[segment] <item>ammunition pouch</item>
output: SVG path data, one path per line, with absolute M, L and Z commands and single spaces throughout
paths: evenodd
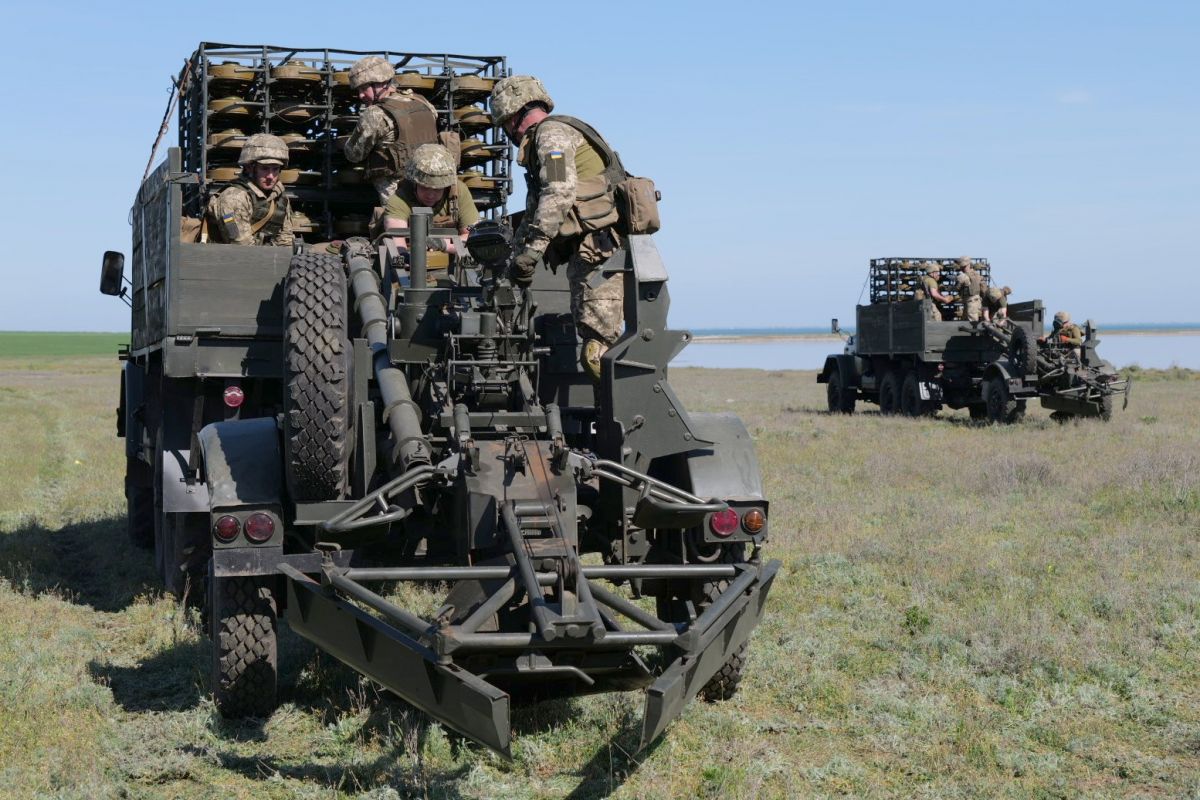
M 559 237 L 572 238 L 592 232 L 602 230 L 616 224 L 620 217 L 613 189 L 604 173 L 577 181 L 576 198 L 559 228 Z
M 661 229 L 661 223 L 658 206 L 660 195 L 651 179 L 631 176 L 617 184 L 615 193 L 617 206 L 620 218 L 618 229 L 620 233 L 628 235 L 652 234 Z

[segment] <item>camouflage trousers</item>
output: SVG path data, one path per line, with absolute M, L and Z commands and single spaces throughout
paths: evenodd
M 931 321 L 943 321 L 940 307 L 937 302 L 931 299 L 929 300 L 928 313 L 928 319 Z
M 982 314 L 982 302 L 980 296 L 972 296 L 964 299 L 964 312 L 966 320 L 971 322 L 980 321 Z
M 567 275 L 570 287 L 572 316 L 579 336 L 583 339 L 596 339 L 609 346 L 613 345 L 623 332 L 623 278 L 620 273 L 600 282 L 597 269 L 621 246 L 615 233 L 606 230 L 587 234 L 567 262 Z

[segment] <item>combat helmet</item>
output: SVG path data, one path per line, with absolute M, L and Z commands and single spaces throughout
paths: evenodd
M 391 63 L 381 56 L 367 56 L 354 63 L 349 70 L 348 79 L 352 90 L 357 90 L 368 83 L 386 83 L 395 79 L 395 71 Z
M 490 107 L 494 125 L 501 126 L 530 103 L 539 102 L 544 104 L 548 111 L 552 111 L 555 105 L 540 80 L 535 77 L 526 75 L 515 75 L 503 79 L 496 83 L 492 91 Z
M 406 166 L 405 177 L 412 183 L 432 189 L 443 189 L 453 186 L 456 180 L 456 169 L 450 152 L 441 144 L 424 144 L 416 149 Z
M 260 133 L 251 136 L 247 139 L 239 155 L 238 164 L 243 165 L 258 163 L 283 166 L 288 162 L 289 152 L 287 145 L 281 138 L 268 133 Z
M 941 265 L 934 261 L 926 261 L 922 266 L 926 274 L 932 274 L 935 272 L 941 272 Z
M 1065 311 L 1059 311 L 1055 313 L 1053 320 L 1057 323 L 1064 325 L 1071 321 L 1069 313 Z

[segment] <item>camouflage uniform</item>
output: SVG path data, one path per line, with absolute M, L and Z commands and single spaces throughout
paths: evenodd
M 575 324 L 582 338 L 598 340 L 609 347 L 616 342 L 623 330 L 623 278 L 618 274 L 601 281 L 596 269 L 620 247 L 620 238 L 611 226 L 584 234 L 562 235 L 563 226 L 576 202 L 579 181 L 603 175 L 604 161 L 582 134 L 569 124 L 548 118 L 526 133 L 518 160 L 528 171 L 531 165 L 537 165 L 537 175 L 528 175 L 531 191 L 527 195 L 526 213 L 515 240 L 544 257 L 550 265 L 566 262 Z
M 929 300 L 928 318 L 932 321 L 943 321 L 940 309 L 938 302 L 934 298 L 933 292 L 938 291 L 938 280 L 930 274 L 925 274 L 920 280 L 922 288 L 921 297 Z
M 361 111 L 357 125 L 345 144 L 344 151 L 347 160 L 353 163 L 360 163 L 367 160 L 373 151 L 382 146 L 397 141 L 397 128 L 393 119 L 383 107 L 383 103 L 396 99 L 421 103 L 436 115 L 436 108 L 424 98 L 407 89 L 396 89 L 383 101 L 367 107 Z M 372 182 L 379 195 L 381 204 L 386 204 L 388 200 L 396 191 L 403 176 L 398 173 L 391 176 L 375 177 Z
M 1006 287 L 1001 288 L 997 287 L 990 287 L 984 295 L 983 300 L 984 306 L 988 312 L 991 320 L 994 322 L 1007 317 L 1007 312 L 1008 302 L 1007 297 L 1011 290 Z
M 294 240 L 289 199 L 286 197 L 282 183 L 276 183 L 269 194 L 264 192 L 244 175 L 210 201 L 209 210 L 210 225 L 215 224 L 220 233 L 213 237 L 229 244 L 290 246 Z M 279 220 L 267 220 L 257 231 L 253 230 L 255 223 L 262 221 L 262 216 L 255 218 L 256 204 L 260 215 L 269 214 Z
M 456 201 L 452 209 L 448 190 L 442 199 L 432 210 L 431 226 L 437 228 L 452 228 L 459 229 L 468 228 L 479 222 L 479 214 L 469 189 L 461 180 L 457 180 L 454 190 Z M 415 188 L 411 181 L 405 180 L 399 184 L 395 192 L 388 200 L 386 206 L 386 216 L 407 220 L 411 217 L 411 209 L 422 205 L 416 198 Z
M 957 281 L 960 296 L 963 300 L 965 319 L 972 322 L 980 321 L 982 314 L 982 300 L 981 295 L 983 287 L 982 276 L 972 268 L 969 262 L 960 262 L 961 268 Z

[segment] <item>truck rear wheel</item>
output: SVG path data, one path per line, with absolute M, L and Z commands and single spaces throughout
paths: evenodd
M 922 399 L 920 392 L 920 379 L 916 370 L 910 370 L 905 376 L 900 392 L 900 409 L 905 416 L 916 417 L 932 413 L 932 404 L 928 401 Z
M 900 385 L 898 373 L 893 369 L 889 369 L 884 375 L 879 385 L 879 395 L 878 402 L 881 414 L 889 415 L 897 413 L 900 406 Z
M 301 253 L 291 259 L 285 289 L 285 387 L 284 448 L 287 484 L 293 500 L 322 501 L 340 498 L 347 481 L 350 449 L 349 412 L 350 353 L 345 271 L 339 258 L 323 254 Z
M 130 475 L 131 466 L 127 466 L 127 475 L 125 483 L 125 491 L 127 503 L 127 530 L 130 541 L 136 548 L 150 550 L 154 545 L 154 517 L 155 511 L 153 487 L 138 485 Z M 134 459 L 126 459 L 131 463 Z
M 995 376 L 986 381 L 984 390 L 987 413 L 987 417 L 990 422 L 1009 424 L 1017 422 L 1024 417 L 1025 410 L 1025 401 L 1013 399 L 1008 389 L 1007 382 L 1002 376 Z
M 1008 357 L 1016 373 L 1023 376 L 1031 373 L 1031 347 L 1029 334 L 1027 330 L 1017 325 L 1012 328 L 1008 351 Z
M 232 718 L 269 716 L 277 706 L 277 610 L 272 592 L 261 577 L 210 577 L 210 616 L 213 651 L 212 681 L 215 705 L 223 717 Z
M 829 376 L 827 387 L 827 399 L 828 411 L 832 414 L 852 414 L 856 408 L 856 388 L 848 386 L 840 368 L 835 367 Z

